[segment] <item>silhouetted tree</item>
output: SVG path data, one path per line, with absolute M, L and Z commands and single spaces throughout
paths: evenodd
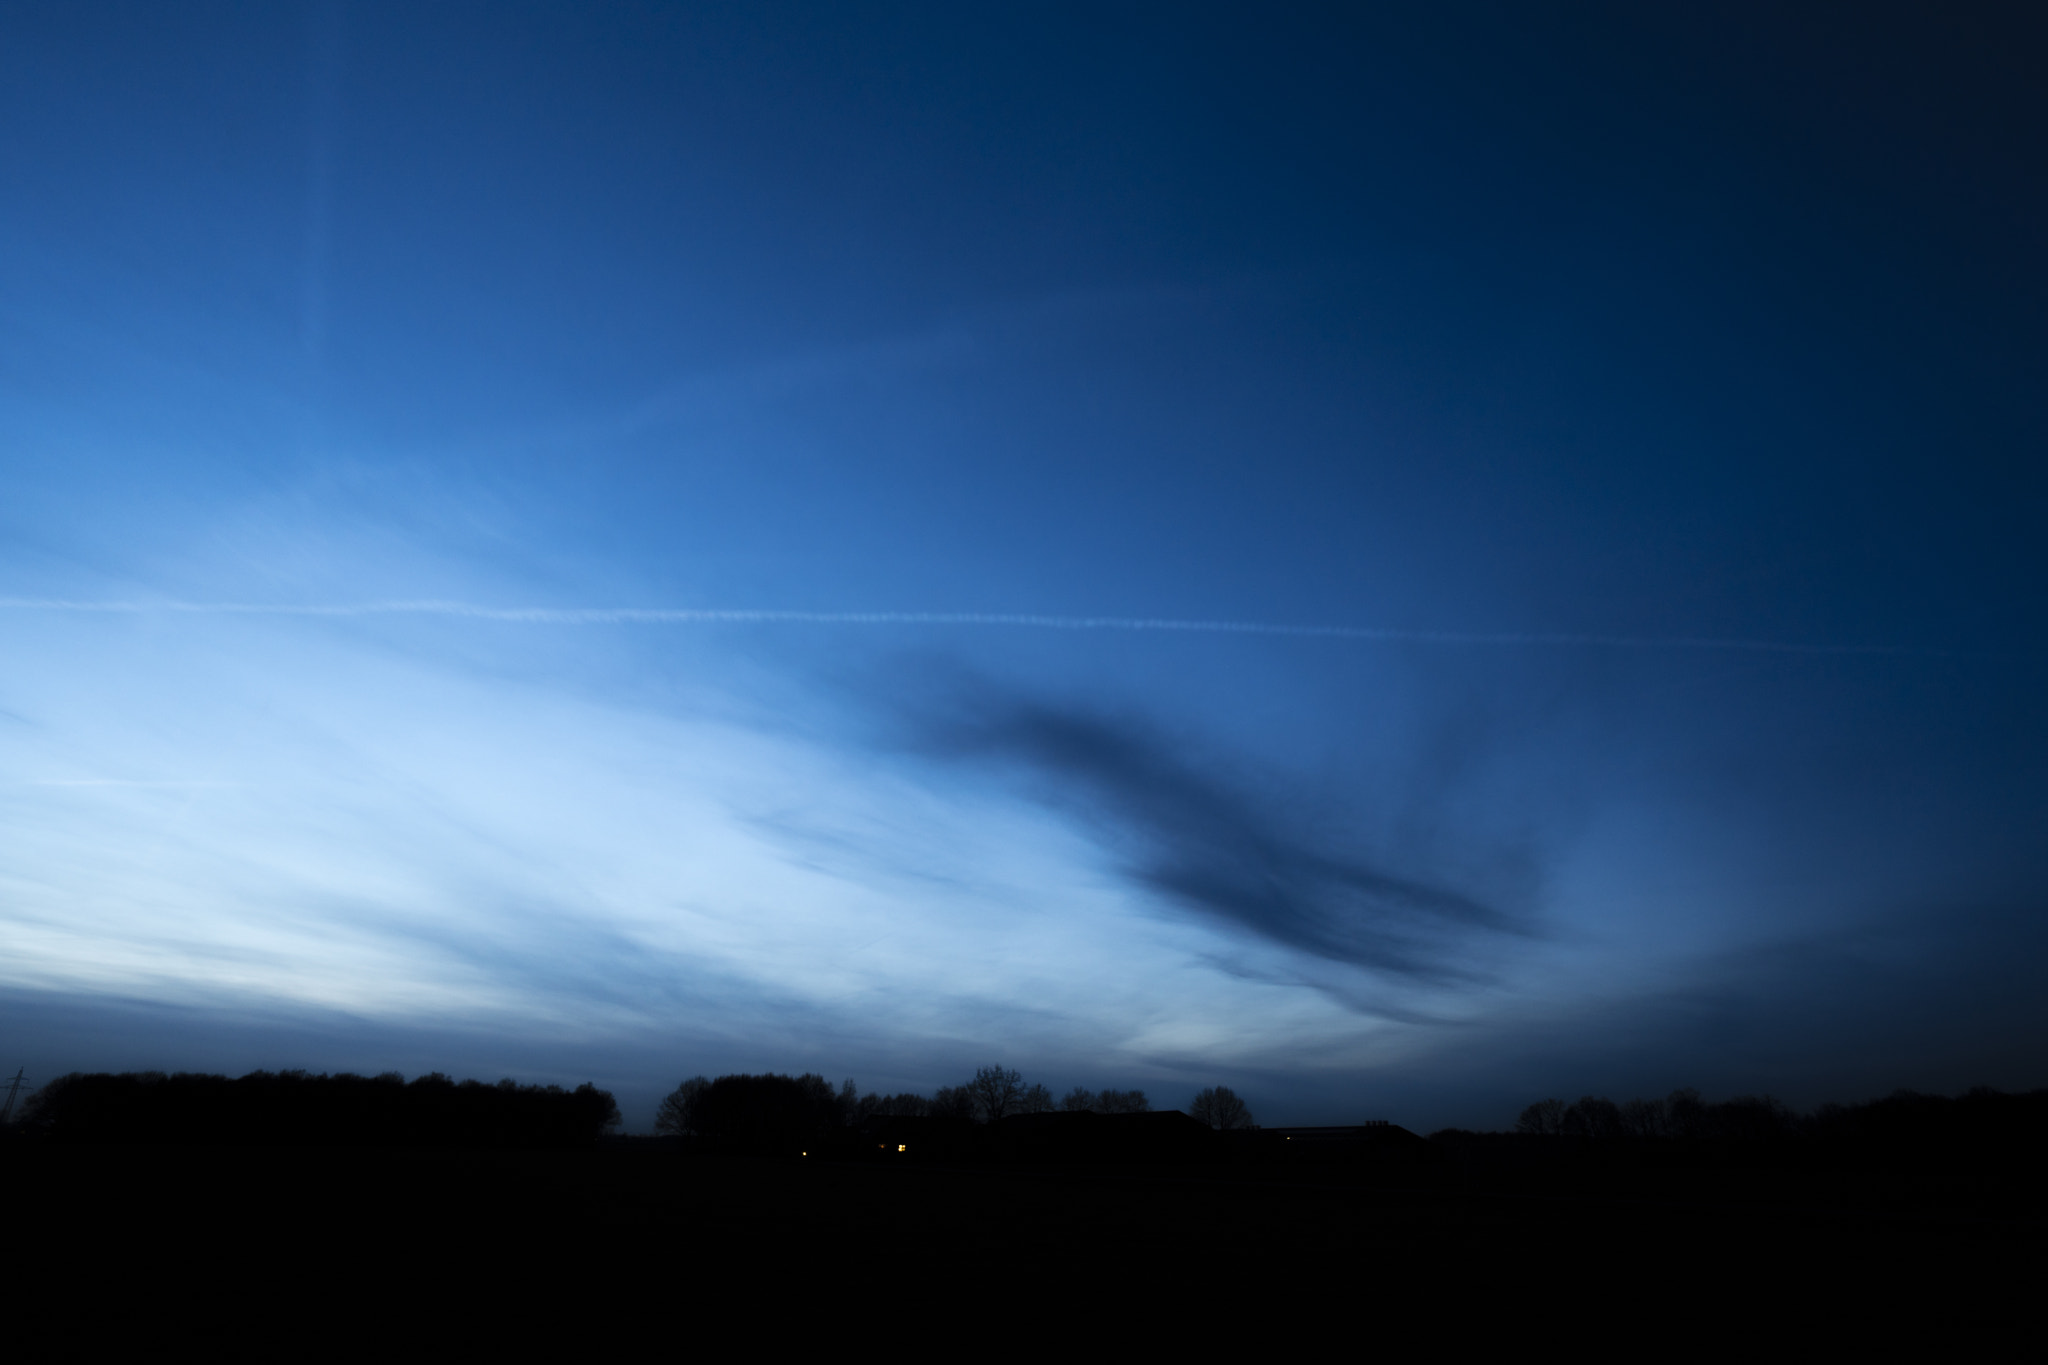
M 623 1127 L 624 1119 L 613 1095 L 587 1082 L 579 1086 L 572 1094 L 586 1107 L 602 1113 L 599 1123 L 601 1132 L 614 1135 Z
M 1680 1139 L 1685 1141 L 1754 1142 L 1787 1139 L 1823 1129 L 1838 1133 L 1847 1130 L 1849 1112 L 1838 1105 L 1825 1105 L 1810 1118 L 1804 1119 L 1770 1096 L 1740 1096 L 1718 1103 L 1707 1103 L 1696 1089 L 1674 1090 L 1665 1100 L 1633 1100 L 1620 1107 L 1605 1099 L 1587 1095 L 1567 1108 L 1554 1098 L 1525 1108 L 1516 1126 L 1519 1132 L 1543 1135 L 1563 1135 L 1604 1140 L 1623 1137 Z M 1909 1096 L 1910 1101 L 1922 1105 L 1949 1103 L 1936 1097 Z
M 1048 1088 L 1041 1084 L 1034 1084 L 1025 1089 L 1019 1100 L 1016 1112 L 1023 1113 L 1042 1113 L 1052 1111 L 1055 1107 L 1054 1099 Z
M 809 1073 L 796 1077 L 773 1073 L 761 1075 L 738 1074 L 718 1077 L 698 1092 L 688 1106 L 688 1122 L 699 1136 L 733 1147 L 775 1150 L 807 1141 L 839 1124 L 838 1095 L 824 1077 Z
M 1605 1140 L 1619 1138 L 1625 1133 L 1620 1108 L 1610 1100 L 1592 1096 L 1585 1096 L 1565 1110 L 1561 1118 L 1560 1130 L 1564 1135 Z
M 1707 1107 L 1696 1089 L 1684 1088 L 1672 1092 L 1666 1101 L 1667 1123 L 1671 1134 L 1683 1138 L 1699 1138 L 1707 1135 L 1709 1120 Z
M 1623 1129 L 1629 1136 L 1640 1139 L 1658 1138 L 1665 1135 L 1667 1125 L 1665 1103 L 1660 1100 L 1631 1099 L 1619 1108 Z
M 691 1120 L 691 1109 L 696 1099 L 711 1083 L 708 1078 L 700 1075 L 684 1081 L 661 1102 L 657 1109 L 654 1127 L 657 1133 L 679 1136 L 692 1136 L 697 1131 Z
M 975 1098 L 968 1086 L 956 1087 L 939 1087 L 929 1101 L 928 1115 L 932 1117 L 974 1120 L 977 1112 Z
M 37 1133 L 61 1142 L 235 1143 L 262 1146 L 454 1146 L 488 1148 L 562 1148 L 588 1145 L 620 1120 L 611 1094 L 587 1083 L 570 1092 L 558 1086 L 524 1085 L 509 1079 L 488 1086 L 473 1080 L 458 1084 L 437 1072 L 405 1085 L 395 1074 L 378 1078 L 286 1072 L 254 1072 L 237 1079 L 214 1075 L 143 1073 L 66 1076 L 37 1093 L 30 1116 Z
M 1025 1093 L 1020 1072 L 1014 1069 L 992 1066 L 980 1068 L 965 1088 L 971 1097 L 977 1114 L 983 1121 L 993 1123 L 1013 1112 L 1018 1112 Z
M 1791 1137 L 1796 1129 L 1796 1118 L 1786 1106 L 1769 1096 L 1740 1096 L 1710 1107 L 1710 1131 L 1712 1136 L 1747 1142 L 1776 1140 Z
M 1981 1088 L 1955 1099 L 1906 1091 L 1861 1104 L 1824 1103 L 1803 1118 L 1770 1096 L 1740 1096 L 1710 1104 L 1693 1088 L 1675 1090 L 1663 1100 L 1634 1100 L 1618 1107 L 1588 1096 L 1567 1108 L 1552 1098 L 1527 1107 L 1516 1126 L 1521 1133 L 1543 1135 L 1621 1136 L 1670 1142 L 1691 1151 L 1682 1158 L 1769 1165 L 1802 1147 L 1801 1164 L 1907 1162 L 1926 1169 L 1947 1162 L 1972 1171 L 2036 1172 L 2039 1151 L 2048 1149 L 2048 1090 L 2013 1096 Z M 1444 1130 L 1431 1140 L 1471 1149 L 1488 1135 Z
M 856 1119 L 861 1122 L 874 1117 L 924 1117 L 932 1112 L 932 1100 L 912 1092 L 886 1095 L 872 1093 L 861 1096 L 856 1109 Z
M 1150 1112 L 1149 1101 L 1142 1090 L 1123 1091 L 1112 1089 L 1095 1092 L 1076 1085 L 1061 1099 L 1058 1107 L 1065 1112 L 1124 1113 Z
M 1245 1103 L 1227 1087 L 1218 1086 L 1202 1090 L 1194 1097 L 1189 1109 L 1190 1116 L 1220 1131 L 1231 1131 L 1252 1127 L 1252 1115 Z

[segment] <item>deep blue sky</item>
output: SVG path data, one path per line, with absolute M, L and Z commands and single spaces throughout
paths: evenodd
M 1411 14 L 1198 8 L 2 4 L 0 28 L 0 1062 L 44 1078 L 74 1068 L 435 1070 L 611 1084 L 636 1124 L 686 1074 L 817 1068 L 876 1089 L 932 1088 L 999 1060 L 1051 1085 L 1142 1086 L 1163 1106 L 1223 1081 L 1269 1120 L 1501 1125 L 1542 1094 L 1770 1091 L 1798 1105 L 1914 1087 L 2048 1085 L 2048 548 L 2048 84 L 2048 25 L 2028 7 L 1410 6 Z

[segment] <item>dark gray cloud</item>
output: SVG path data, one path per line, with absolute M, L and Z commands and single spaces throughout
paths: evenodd
M 2039 988 L 2039 966 L 2048 955 L 2048 916 L 2039 897 L 2008 903 L 1934 902 L 1909 910 L 1872 914 L 1854 927 L 1743 945 L 1700 959 L 1682 979 L 1665 979 L 1575 1007 L 1533 1001 L 1527 1013 L 1488 1020 L 1472 1030 L 1472 1044 L 1433 1050 L 1423 1066 L 1408 1062 L 1375 1078 L 1438 1123 L 1506 1127 L 1522 1104 L 1551 1095 L 1657 1096 L 1686 1085 L 1715 1098 L 1766 1092 L 1802 1110 L 1823 1102 L 1859 1102 L 1902 1087 L 1952 1095 L 1976 1085 L 2023 1091 L 2048 1083 L 2048 997 Z M 1311 1081 L 1292 1087 L 1305 1098 Z
M 1327 960 L 1425 982 L 1445 982 L 1476 977 L 1484 940 L 1532 932 L 1527 921 L 1471 894 L 1317 837 L 1286 814 L 1290 804 L 1216 767 L 1190 761 L 1183 747 L 1145 723 L 1019 697 L 982 684 L 958 688 L 946 705 L 916 720 L 919 747 L 952 760 L 1020 769 L 1037 795 L 1072 815 L 1098 840 L 1121 853 L 1131 879 L 1166 902 L 1230 929 Z

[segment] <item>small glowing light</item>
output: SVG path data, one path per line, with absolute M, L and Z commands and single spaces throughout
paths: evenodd
M 907 1151 L 907 1144 L 899 1144 L 897 1148 L 899 1153 Z

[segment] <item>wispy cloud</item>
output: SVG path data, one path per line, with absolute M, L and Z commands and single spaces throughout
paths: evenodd
M 706 625 L 731 624 L 908 627 L 1014 628 L 1079 632 L 1148 632 L 1315 638 L 1365 642 L 1494 647 L 1590 647 L 1615 649 L 1715 651 L 1801 655 L 1927 655 L 1938 652 L 1891 645 L 1808 643 L 1730 637 L 1626 635 L 1564 632 L 1481 632 L 1207 619 L 1007 613 L 886 611 L 852 612 L 746 609 L 500 606 L 441 599 L 321 604 L 0 598 L 0 610 L 101 614 L 179 614 L 329 618 L 392 616 L 435 616 L 530 625 Z

